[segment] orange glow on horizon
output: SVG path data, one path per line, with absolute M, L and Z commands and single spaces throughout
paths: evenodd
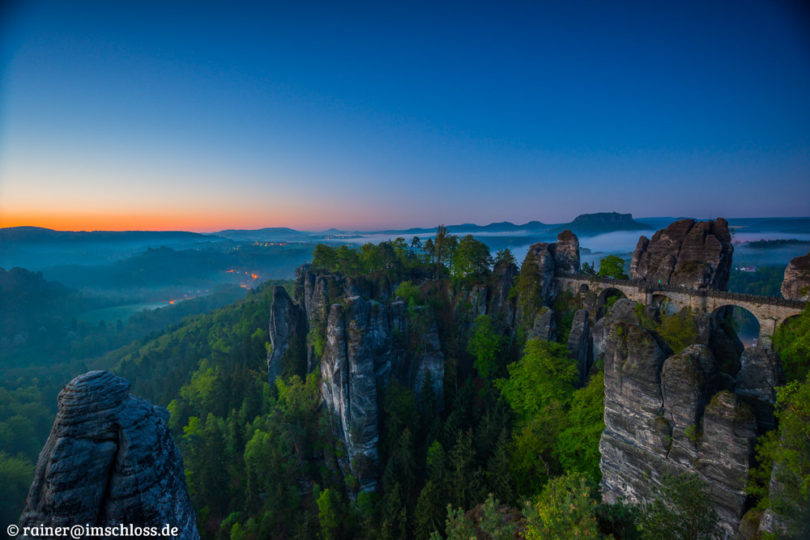
M 313 209 L 311 221 L 300 213 L 282 214 L 272 209 L 262 212 L 213 212 L 209 211 L 161 213 L 153 212 L 84 212 L 30 212 L 8 211 L 0 206 L 0 228 L 26 226 L 40 227 L 64 231 L 162 231 L 171 230 L 207 233 L 230 229 L 258 229 L 268 227 L 287 227 L 300 230 L 323 230 L 333 227 L 351 230 L 358 229 L 389 228 L 393 225 L 382 223 L 346 223 L 346 215 L 340 216 L 336 212 L 326 215 L 318 209 Z

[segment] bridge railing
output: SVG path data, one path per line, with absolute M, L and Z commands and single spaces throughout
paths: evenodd
M 557 277 L 617 286 L 636 287 L 645 293 L 666 292 L 675 292 L 698 296 L 705 296 L 743 302 L 781 306 L 799 309 L 803 309 L 808 303 L 804 301 L 732 292 L 713 289 L 696 289 L 684 286 L 651 283 L 641 279 L 629 279 L 625 280 L 582 274 L 573 274 Z

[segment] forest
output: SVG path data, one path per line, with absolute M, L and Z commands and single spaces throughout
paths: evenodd
M 110 368 L 133 383 L 132 392 L 170 410 L 170 427 L 183 456 L 187 485 L 197 513 L 198 528 L 203 538 L 512 538 L 515 534 L 528 538 L 708 538 L 717 533 L 706 487 L 695 475 L 672 476 L 659 500 L 640 506 L 600 502 L 599 442 L 603 427 L 604 377 L 598 364 L 583 381 L 565 344 L 577 301 L 569 295 L 560 295 L 554 304 L 558 340 L 527 339 L 529 321 L 542 307 L 532 288 L 538 269 L 526 264 L 515 278 L 510 296 L 519 299 L 521 318 L 517 333 L 509 334 L 497 317 L 464 315 L 471 324 L 461 324 L 452 298 L 491 279 L 496 267 L 515 263 L 506 248 L 492 257 L 488 247 L 471 236 L 459 238 L 440 228 L 435 238 L 391 241 L 357 247 L 317 245 L 310 268 L 315 271 L 392 284 L 414 324 L 428 315 L 436 319 L 446 360 L 442 400 L 425 384 L 419 392 L 391 380 L 380 392 L 380 476 L 376 492 L 358 491 L 356 478 L 343 474 L 338 463 L 345 450 L 335 436 L 321 399 L 319 373 L 292 365 L 273 381 L 267 381 L 268 319 L 275 285 L 282 284 L 292 294 L 294 282 L 264 283 L 233 304 L 186 318 L 150 335 L 137 334 L 138 319 L 117 330 L 136 339 L 124 347 L 115 340 L 94 351 L 93 366 Z M 759 464 L 748 486 L 757 509 L 776 507 L 799 516 L 806 515 L 810 474 L 805 440 L 810 434 L 810 311 L 806 311 L 774 337 L 786 377 L 778 399 L 779 427 L 756 447 Z M 83 361 L 80 347 L 64 366 L 20 373 L 0 387 L 0 480 L 5 485 L 3 515 L 11 523 L 22 506 L 36 456 L 49 429 L 55 408 L 42 397 L 56 392 L 64 374 Z M 693 322 L 686 311 L 651 320 L 638 308 L 639 323 L 653 329 L 676 351 L 694 340 Z M 768 483 L 773 464 L 778 462 L 786 488 L 772 501 Z M 595 273 L 621 278 L 624 263 L 609 257 Z M 67 290 L 46 285 L 40 276 L 28 276 L 55 296 L 72 294 Z M 315 348 L 324 336 L 311 335 Z

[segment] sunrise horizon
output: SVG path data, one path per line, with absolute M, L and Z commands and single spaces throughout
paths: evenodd
M 615 212 L 609 208 L 600 211 L 578 214 L 567 219 L 555 220 L 544 219 L 540 216 L 529 219 L 513 219 L 509 217 L 488 220 L 465 219 L 458 221 L 437 220 L 433 223 L 426 222 L 384 223 L 363 225 L 339 224 L 310 225 L 285 222 L 223 222 L 217 225 L 193 225 L 194 220 L 180 220 L 172 216 L 160 216 L 149 222 L 141 221 L 136 217 L 122 219 L 120 215 L 96 215 L 91 218 L 80 216 L 61 217 L 57 216 L 43 216 L 39 219 L 11 218 L 0 216 L 0 229 L 28 228 L 53 230 L 59 232 L 188 232 L 202 234 L 210 234 L 230 230 L 293 229 L 297 231 L 318 233 L 333 229 L 350 232 L 374 232 L 390 230 L 429 229 L 442 225 L 453 226 L 469 224 L 479 226 L 504 223 L 522 225 L 534 221 L 551 226 L 571 223 L 578 215 Z M 810 219 L 809 215 L 760 215 L 750 216 L 728 215 L 693 215 L 682 213 L 671 215 L 637 215 L 632 212 L 617 212 L 631 214 L 633 219 L 643 223 L 645 219 L 689 218 L 699 220 L 709 220 L 719 218 L 734 220 L 745 219 Z
M 733 11 L 720 5 L 634 6 L 585 3 L 586 9 L 567 5 L 455 6 L 319 6 L 244 5 L 235 10 L 202 5 L 191 18 L 187 10 L 121 2 L 81 7 L 52 2 L 26 2 L 0 8 L 0 113 L 0 227 L 25 225 L 64 229 L 150 230 L 285 227 L 313 230 L 335 227 L 362 230 L 416 226 L 420 224 L 540 220 L 561 223 L 583 213 L 613 211 L 655 216 L 810 216 L 810 35 L 795 8 L 764 3 Z

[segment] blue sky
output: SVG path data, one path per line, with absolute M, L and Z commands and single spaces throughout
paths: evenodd
M 639 216 L 688 215 L 697 217 L 810 216 L 810 18 L 799 2 L 604 2 L 396 3 L 340 3 L 88 2 L 32 2 L 7 5 L 3 18 L 0 93 L 0 225 L 32 224 L 62 228 L 177 228 L 197 230 L 265 226 L 370 228 L 504 220 L 562 222 L 586 212 L 617 210 Z

